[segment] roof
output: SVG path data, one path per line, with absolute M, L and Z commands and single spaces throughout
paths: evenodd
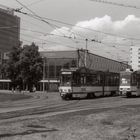
M 46 52 L 40 52 L 40 53 L 42 57 L 51 58 L 77 58 L 77 51 L 48 51 Z

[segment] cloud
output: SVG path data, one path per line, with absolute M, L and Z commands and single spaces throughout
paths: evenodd
M 133 15 L 128 15 L 124 20 L 120 21 L 115 21 L 113 24 L 113 28 L 115 32 L 121 33 L 127 36 L 127 35 L 132 36 L 140 36 L 139 31 L 140 33 L 140 18 L 138 18 Z
M 51 40 L 65 44 L 70 44 L 70 46 L 77 46 L 77 48 L 83 48 L 85 47 L 85 43 L 84 39 L 88 38 L 98 40 L 96 41 L 102 42 L 109 43 L 113 46 L 117 44 L 128 44 L 128 47 L 126 47 L 127 50 L 130 44 L 130 40 L 125 39 L 118 36 L 122 36 L 136 38 L 140 38 L 140 18 L 139 18 L 134 15 L 129 15 L 123 19 L 121 20 L 113 21 L 111 17 L 107 15 L 106 15 L 102 17 L 96 17 L 93 19 L 88 20 L 84 21 L 81 21 L 75 24 L 76 25 L 70 28 L 68 27 L 62 27 L 51 32 L 52 35 L 48 36 L 45 37 L 46 40 Z M 53 50 L 55 47 L 56 46 L 56 49 L 59 50 L 58 47 L 58 46 L 63 49 L 69 49 L 67 50 L 71 49 L 64 45 L 61 46 L 52 45 Z M 91 44 L 89 42 L 88 46 L 91 50 L 92 51 L 93 45 L 97 45 L 97 43 Z M 100 45 L 100 49 L 104 47 L 106 47 L 106 45 Z M 114 34 L 117 36 L 113 36 L 108 34 L 103 34 L 106 33 Z M 116 45 L 120 47 L 120 51 L 122 46 Z M 101 50 L 100 52 L 99 50 L 100 54 L 102 54 Z M 108 50 L 111 52 L 112 49 Z M 127 56 L 125 57 L 128 57 L 128 53 Z M 83 38 L 83 42 L 82 40 Z
M 112 22 L 113 23 L 110 16 L 106 15 L 105 16 L 100 18 L 98 17 L 95 18 L 87 21 L 82 21 L 77 23 L 75 27 L 73 27 L 73 30 L 78 30 L 76 29 L 81 30 L 82 30 L 83 29 L 84 31 L 85 29 L 82 28 L 87 28 L 90 29 L 102 31 L 105 30 L 110 30 L 112 26 Z M 86 29 L 88 31 L 91 31 L 89 30 L 88 30 Z M 78 27 L 83 27 L 81 28 Z

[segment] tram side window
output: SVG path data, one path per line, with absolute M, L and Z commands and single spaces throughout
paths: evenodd
M 72 82 L 73 86 L 76 85 L 80 85 L 80 75 L 78 74 L 73 74 Z
M 109 84 L 109 76 L 107 74 L 105 77 L 105 86 L 108 86 Z
M 81 83 L 80 81 L 81 85 L 85 85 L 86 83 L 86 76 L 82 75 L 80 79 L 81 79 Z
M 105 81 L 106 79 L 106 85 L 110 86 L 114 86 L 119 85 L 119 77 L 118 76 L 114 74 L 109 74 L 111 75 L 107 75 Z
M 114 80 L 115 84 L 114 82 L 115 86 L 119 86 L 119 76 L 117 75 L 114 76 Z
M 132 74 L 131 77 L 131 83 L 132 85 L 136 85 L 137 83 L 137 76 L 134 74 Z
M 115 86 L 115 82 L 114 75 L 110 75 L 110 81 L 109 86 Z
M 104 81 L 104 78 L 102 74 L 97 74 L 97 79 L 98 83 L 96 84 L 99 86 L 103 85 Z
M 138 73 L 137 78 L 137 87 L 140 88 L 140 75 Z
M 113 79 L 112 75 L 106 75 L 105 78 L 105 85 L 108 86 L 112 86 L 113 84 Z
M 100 82 L 100 77 L 97 76 L 97 74 L 93 74 L 92 77 L 92 85 L 94 86 L 98 86 Z
M 100 84 L 101 82 L 101 80 L 100 75 L 95 74 L 91 74 L 89 75 L 88 75 L 86 80 L 87 84 L 87 85 L 96 86 Z
M 86 80 L 86 84 L 88 85 L 92 85 L 93 81 L 93 79 L 92 75 L 87 75 Z

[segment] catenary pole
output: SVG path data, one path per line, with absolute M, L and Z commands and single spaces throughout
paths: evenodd
M 85 68 L 87 65 L 87 51 L 88 43 L 88 39 L 84 40 L 86 41 L 86 45 L 85 52 Z

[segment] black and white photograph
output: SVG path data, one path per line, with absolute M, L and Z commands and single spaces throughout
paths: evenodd
M 0 140 L 140 140 L 140 0 L 0 0 Z

